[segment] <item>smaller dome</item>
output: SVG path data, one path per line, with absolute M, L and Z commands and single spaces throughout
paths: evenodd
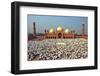
M 65 33 L 69 33 L 69 29 L 65 29 Z
M 52 27 L 49 31 L 49 33 L 53 33 L 54 31 L 54 29 Z
M 62 27 L 59 26 L 57 29 L 57 31 L 62 31 Z

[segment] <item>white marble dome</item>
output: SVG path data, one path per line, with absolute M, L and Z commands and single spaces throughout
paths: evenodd
M 65 33 L 69 33 L 69 29 L 65 29 Z
M 57 27 L 57 31 L 62 31 L 62 27 L 58 26 L 60 27 Z

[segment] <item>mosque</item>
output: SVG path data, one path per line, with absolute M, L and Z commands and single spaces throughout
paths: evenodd
M 49 31 L 47 30 L 45 30 L 45 38 L 50 39 L 65 38 L 75 38 L 75 31 L 70 31 L 69 29 L 65 29 L 65 30 L 60 26 L 56 28 L 58 29 L 54 30 L 52 27 Z
M 78 35 L 77 32 L 76 34 L 74 30 L 66 29 L 65 29 L 60 26 L 57 27 L 55 31 L 54 28 L 48 29 L 50 30 L 45 29 L 44 32 L 44 34 L 40 36 L 37 36 L 36 33 L 36 26 L 35 28 L 36 23 L 34 21 L 33 23 L 33 38 L 46 39 L 57 39 L 62 38 L 63 39 L 70 38 L 74 38 L 72 39 L 77 38 L 82 38 L 87 39 L 87 35 L 85 33 L 85 27 L 84 29 L 85 25 L 83 23 L 81 29 L 80 27 L 81 31 L 81 35 Z

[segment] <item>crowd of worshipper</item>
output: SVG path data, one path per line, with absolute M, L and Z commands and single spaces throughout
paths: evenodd
M 82 39 L 78 38 L 79 39 L 45 39 L 41 41 L 37 41 L 33 40 L 28 41 L 28 51 L 27 55 L 28 53 L 27 57 L 28 55 L 28 61 L 39 60 L 53 60 L 68 59 L 84 59 L 88 57 L 88 41 L 86 39 Z

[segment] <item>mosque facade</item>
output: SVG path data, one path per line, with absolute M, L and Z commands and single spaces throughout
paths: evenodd
M 47 30 L 45 30 L 45 38 L 50 39 L 65 38 L 75 38 L 75 32 L 73 31 L 68 30 L 70 29 L 64 29 L 60 26 L 56 28 L 58 29 L 54 30 L 52 27 L 49 31 Z
M 72 39 L 77 38 L 82 38 L 87 39 L 88 36 L 85 34 L 85 30 L 84 26 L 85 26 L 83 23 L 81 29 L 80 27 L 81 31 L 81 35 L 78 35 L 77 32 L 76 34 L 74 30 L 66 29 L 65 29 L 60 26 L 59 25 L 56 29 L 52 28 L 48 30 L 46 28 L 44 31 L 44 35 L 38 36 L 38 38 L 43 39 L 56 39 L 63 38 L 61 39 L 74 38 Z M 36 38 L 37 38 L 36 35 L 36 31 L 35 22 L 33 22 L 33 37 Z

